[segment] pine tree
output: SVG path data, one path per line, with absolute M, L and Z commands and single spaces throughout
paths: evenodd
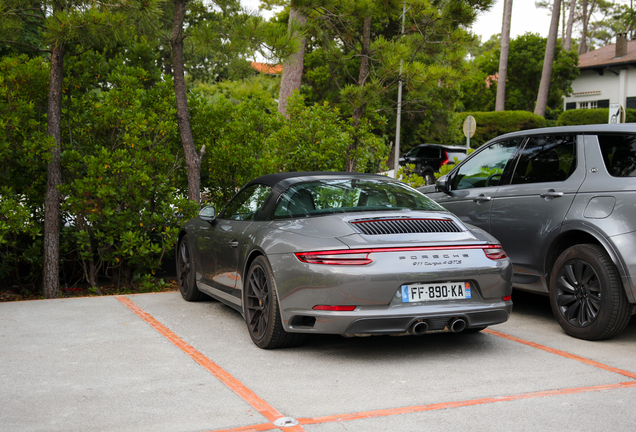
M 113 43 L 124 37 L 131 26 L 145 23 L 147 19 L 157 14 L 159 10 L 160 0 L 134 0 L 105 3 L 98 1 L 54 0 L 5 0 L 0 13 L 0 19 L 4 22 L 0 29 L 0 39 L 6 43 L 24 44 L 24 32 L 28 30 L 27 24 L 36 25 L 41 35 L 40 42 L 29 46 L 33 51 L 50 53 L 50 79 L 48 95 L 47 120 L 47 135 L 55 142 L 51 149 L 47 172 L 47 184 L 45 201 L 43 293 L 46 298 L 55 298 L 59 296 L 59 271 L 60 203 L 61 197 L 58 188 L 62 183 L 61 142 L 62 103 L 65 56 L 87 50 L 94 46 Z

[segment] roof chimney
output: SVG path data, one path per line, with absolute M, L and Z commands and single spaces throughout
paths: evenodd
M 627 55 L 627 33 L 618 33 L 616 37 L 615 56 L 615 58 L 623 57 L 623 56 Z

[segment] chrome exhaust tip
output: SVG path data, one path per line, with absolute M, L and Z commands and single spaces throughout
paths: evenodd
M 467 325 L 465 320 L 461 318 L 452 318 L 449 323 L 449 327 L 452 332 L 457 333 L 461 332 L 465 329 Z
M 409 333 L 416 336 L 420 336 L 424 334 L 428 331 L 428 323 L 424 321 L 416 321 L 416 322 L 412 324 L 409 330 Z

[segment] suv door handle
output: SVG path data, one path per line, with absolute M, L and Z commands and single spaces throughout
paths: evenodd
M 562 192 L 558 192 L 553 189 L 551 189 L 539 195 L 543 198 L 556 198 L 561 197 L 565 194 Z
M 483 194 L 480 194 L 480 195 L 474 198 L 473 199 L 474 202 L 479 203 L 490 201 L 491 201 L 492 198 Z
M 236 239 L 229 241 L 229 246 L 232 248 L 237 248 L 239 243 L 238 240 L 234 240 Z

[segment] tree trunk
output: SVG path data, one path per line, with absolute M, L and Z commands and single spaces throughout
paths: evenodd
M 371 25 L 371 17 L 365 17 L 363 27 L 363 37 L 361 47 L 361 58 L 358 85 L 361 90 L 359 94 L 359 99 L 354 107 L 352 116 L 353 120 L 354 132 L 353 142 L 348 146 L 345 165 L 347 172 L 354 172 L 356 168 L 357 162 L 355 155 L 358 145 L 359 140 L 357 134 L 357 130 L 364 112 L 366 105 L 365 97 L 362 88 L 365 84 L 369 73 L 370 37 Z
M 582 20 L 583 26 L 581 34 L 581 38 L 578 51 L 579 55 L 583 54 L 587 52 L 587 47 L 586 43 L 587 37 L 587 27 L 588 23 L 587 10 L 587 0 L 582 0 Z
M 549 93 L 551 76 L 558 33 L 559 19 L 561 0 L 554 0 L 551 23 L 545 53 L 542 73 L 538 95 L 534 113 L 544 117 L 546 109 Z
M 306 41 L 304 37 L 299 40 L 299 49 L 287 59 L 284 63 L 279 94 L 278 110 L 281 114 L 286 115 L 287 109 L 287 100 L 295 90 L 300 90 L 304 61 L 304 54 Z M 289 25 L 291 29 L 292 23 L 296 22 L 302 26 L 306 26 L 307 18 L 298 9 L 293 6 L 290 8 Z
M 85 252 L 89 257 L 87 263 L 83 260 L 82 264 L 84 270 L 85 276 L 91 287 L 97 294 L 101 295 L 98 285 L 97 267 L 94 258 L 95 255 L 93 246 L 88 232 L 89 228 L 83 213 L 76 218 L 77 227 L 80 232 L 84 231 L 87 232 L 88 243 L 85 247 Z
M 497 90 L 495 111 L 501 111 L 505 110 L 505 93 L 507 74 L 507 66 L 509 50 L 510 40 L 511 12 L 513 0 L 505 0 L 504 6 L 501 39 L 501 44 L 499 68 L 497 82 Z
M 570 3 L 569 14 L 565 36 L 564 41 L 564 47 L 565 51 L 570 51 L 571 47 L 571 39 L 575 12 L 577 0 L 571 0 Z
M 45 298 L 58 298 L 60 293 L 59 284 L 60 205 L 60 194 L 57 187 L 62 183 L 61 152 L 61 112 L 63 81 L 64 44 L 58 47 L 53 47 L 51 53 L 50 78 L 47 113 L 47 134 L 55 139 L 55 145 L 50 149 L 51 157 L 47 169 L 47 181 L 45 201 L 44 242 L 43 293 Z
M 183 26 L 187 0 L 174 0 L 175 9 L 171 42 L 173 60 L 174 88 L 177 107 L 177 119 L 181 142 L 183 146 L 187 170 L 188 184 L 188 195 L 189 199 L 196 202 L 200 202 L 200 180 L 201 158 L 205 150 L 205 146 L 201 150 L 201 154 L 197 153 L 192 133 L 187 102 L 187 96 L 184 73 L 183 44 L 184 39 Z
M 562 0 L 561 12 L 561 21 L 562 21 L 560 26 L 561 28 L 561 40 L 563 41 L 565 40 L 566 22 L 566 15 L 567 17 L 566 10 L 566 0 Z

